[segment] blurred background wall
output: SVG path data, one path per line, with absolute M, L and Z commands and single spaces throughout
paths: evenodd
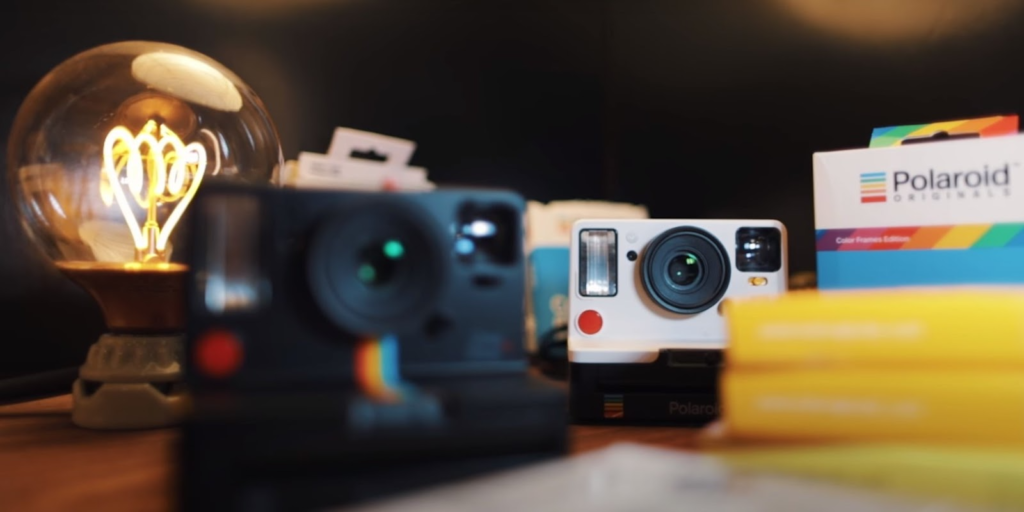
M 333 127 L 341 125 L 412 139 L 419 144 L 412 164 L 427 167 L 434 182 L 512 187 L 534 200 L 593 198 L 643 203 L 658 217 L 775 217 L 789 225 L 793 271 L 814 270 L 811 153 L 867 145 L 872 127 L 1024 112 L 1024 2 L 1013 0 L 741 0 L 719 1 L 645 0 L 267 0 L 98 1 L 8 0 L 0 4 L 0 141 L 4 141 L 21 100 L 47 71 L 75 53 L 104 43 L 133 39 L 166 41 L 204 52 L 232 69 L 260 94 L 278 125 L 286 159 L 302 150 L 325 152 Z M 97 307 L 83 293 L 35 258 L 15 221 L 4 182 L 0 206 L 0 375 L 78 364 L 103 327 Z

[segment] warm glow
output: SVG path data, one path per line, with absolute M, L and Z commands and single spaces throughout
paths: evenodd
M 185 264 L 170 262 L 146 263 L 134 262 L 67 261 L 56 262 L 56 266 L 64 271 L 79 274 L 86 272 L 139 273 L 184 273 L 188 268 Z
M 1013 15 L 1021 9 L 1021 3 L 1013 0 L 955 0 L 949 1 L 927 0 L 775 0 L 787 11 L 806 23 L 831 35 L 886 46 L 911 43 L 929 43 L 956 36 L 971 34 L 990 26 L 1002 19 L 1013 19 Z
M 116 201 L 125 219 L 135 244 L 137 260 L 141 262 L 162 261 L 169 237 L 197 191 L 207 167 L 206 149 L 199 143 L 194 142 L 187 145 L 168 127 L 151 120 L 145 124 L 138 134 L 134 134 L 124 126 L 113 127 L 107 135 L 104 144 L 100 195 L 105 204 L 109 206 Z M 137 206 L 146 212 L 145 222 L 140 226 L 128 198 L 129 193 Z M 161 225 L 158 218 L 158 209 L 166 205 L 175 205 Z

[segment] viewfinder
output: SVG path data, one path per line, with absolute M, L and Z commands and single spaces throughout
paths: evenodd
M 779 229 L 772 227 L 740 227 L 736 233 L 736 261 L 737 269 L 742 272 L 774 272 L 779 270 L 782 264 L 781 243 L 781 233 Z
M 517 262 L 521 251 L 517 220 L 519 213 L 505 205 L 485 206 L 473 204 L 467 204 L 460 208 L 455 236 L 454 252 L 463 262 L 484 261 L 501 265 L 511 265 Z

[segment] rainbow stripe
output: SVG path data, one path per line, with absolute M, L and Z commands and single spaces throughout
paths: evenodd
M 1007 116 L 994 116 L 981 118 L 911 125 L 893 126 L 873 129 L 869 148 L 900 146 L 905 139 L 930 137 L 943 131 L 951 135 L 959 135 L 976 134 L 983 138 L 987 137 L 1014 134 L 1018 132 L 1018 115 L 1009 115 Z
M 624 418 L 624 396 L 620 394 L 616 394 L 614 395 L 604 395 L 604 399 L 603 418 Z
M 363 393 L 374 399 L 391 402 L 399 400 L 402 396 L 404 386 L 398 372 L 399 365 L 398 344 L 397 338 L 393 336 L 385 336 L 378 339 L 366 339 L 358 342 L 355 351 L 355 381 Z
M 816 251 L 882 251 L 905 250 L 951 250 L 984 249 L 1010 247 L 1024 247 L 1024 223 L 1000 223 L 990 224 L 931 226 L 867 228 L 853 229 L 836 229 L 816 230 Z
M 886 192 L 886 176 L 885 172 L 869 172 L 860 174 L 861 203 L 867 203 L 886 202 L 887 195 Z

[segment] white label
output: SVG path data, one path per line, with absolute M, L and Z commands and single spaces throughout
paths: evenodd
M 1024 221 L 1024 136 L 1004 136 L 990 138 L 822 153 L 814 154 L 814 193 L 816 229 L 830 229 L 998 223 Z

